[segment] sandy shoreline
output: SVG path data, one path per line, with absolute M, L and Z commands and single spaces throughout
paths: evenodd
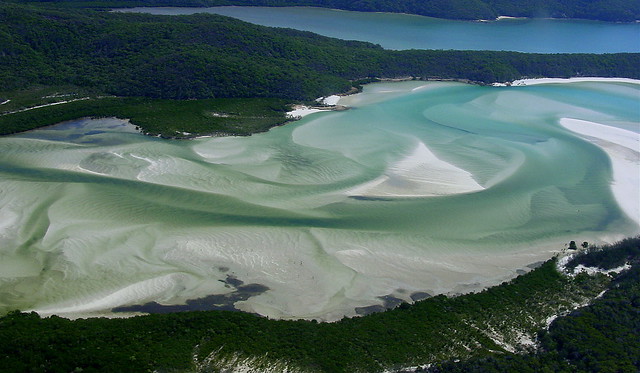
M 295 105 L 292 110 L 286 113 L 288 118 L 295 119 L 300 119 L 308 115 L 319 112 L 330 111 L 335 110 L 342 96 L 334 95 L 325 97 L 321 97 L 315 100 L 319 103 L 326 106 L 327 108 L 311 107 L 304 105 Z
M 298 105 L 294 106 L 293 110 L 286 113 L 288 118 L 293 119 L 300 119 L 308 115 L 319 112 L 326 111 L 321 109 L 313 108 L 307 106 L 301 105 Z
M 621 83 L 640 84 L 640 80 L 625 78 L 616 78 L 594 77 L 575 77 L 573 78 L 546 78 L 524 79 L 516 80 L 509 83 L 494 83 L 493 86 L 525 86 L 545 84 L 561 84 L 565 83 L 588 82 L 603 82 L 612 83 L 616 82 Z
M 615 199 L 628 217 L 640 226 L 640 172 L 640 134 L 619 128 L 584 120 L 569 118 L 562 118 L 559 123 L 565 128 L 580 135 L 603 149 L 609 157 L 612 163 L 613 179 L 611 186 Z M 509 83 L 495 83 L 494 86 L 526 86 L 546 84 L 561 84 L 583 82 L 594 82 L 640 84 L 640 80 L 625 78 L 579 77 L 565 79 L 561 78 L 548 78 L 526 79 L 517 80 Z
M 565 128 L 578 134 L 602 148 L 608 155 L 612 163 L 613 177 L 611 188 L 618 203 L 627 216 L 640 226 L 640 170 L 640 134 L 635 132 L 584 120 L 568 118 L 562 118 L 559 123 Z
M 640 80 L 628 78 L 587 77 L 573 77 L 571 78 L 536 78 L 515 80 L 511 82 L 501 83 L 493 83 L 492 86 L 500 87 L 511 86 L 526 86 L 546 84 L 562 84 L 584 82 L 626 83 L 631 84 L 640 84 Z M 336 106 L 340 105 L 340 101 L 345 96 L 333 95 L 325 97 L 321 97 L 315 100 L 328 108 L 311 107 L 303 105 L 295 105 L 292 111 L 287 112 L 287 116 L 294 119 L 299 119 L 314 113 L 331 110 Z M 388 80 L 393 82 L 400 81 L 413 80 L 413 78 L 408 79 Z M 416 90 L 424 88 L 426 84 L 423 85 L 412 90 Z

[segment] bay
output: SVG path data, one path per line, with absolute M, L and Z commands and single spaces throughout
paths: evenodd
M 69 316 L 113 315 L 114 310 L 145 311 L 145 304 L 179 305 L 195 299 L 211 308 L 233 308 L 277 318 L 312 318 L 331 321 L 356 314 L 356 310 L 393 299 L 411 301 L 412 294 L 454 294 L 477 290 L 503 281 L 558 252 L 569 241 L 605 242 L 640 233 L 640 225 L 620 205 L 637 197 L 631 192 L 622 198 L 614 194 L 611 158 L 599 143 L 563 128 L 561 121 L 566 118 L 613 127 L 632 137 L 640 133 L 639 84 L 588 82 L 511 87 L 482 87 L 450 82 L 411 82 L 368 84 L 363 93 L 341 99 L 351 111 L 319 113 L 262 134 L 246 137 L 205 138 L 187 141 L 166 140 L 139 135 L 126 121 L 115 119 L 80 120 L 0 139 L 0 312 L 17 309 Z M 638 157 L 638 149 L 629 149 L 627 155 Z
M 117 10 L 121 12 L 139 12 L 162 15 L 183 15 L 199 13 L 219 14 L 266 26 L 290 28 L 317 33 L 321 35 L 343 39 L 365 41 L 378 44 L 387 49 L 498 50 L 538 53 L 597 53 L 640 52 L 640 23 L 614 23 L 580 20 L 540 19 L 503 19 L 496 21 L 467 21 L 447 20 L 406 14 L 357 12 L 305 7 L 240 7 L 229 6 L 205 8 L 178 8 L 144 7 Z

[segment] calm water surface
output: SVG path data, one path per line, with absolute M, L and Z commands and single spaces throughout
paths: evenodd
M 508 19 L 486 22 L 446 20 L 405 14 L 353 12 L 319 8 L 297 7 L 280 8 L 264 7 L 214 7 L 210 8 L 136 8 L 119 10 L 126 12 L 142 12 L 154 14 L 175 15 L 201 13 L 211 13 L 229 16 L 260 25 L 298 29 L 341 39 L 366 41 L 379 44 L 385 48 L 398 50 L 409 49 L 499 50 L 541 53 L 597 53 L 640 52 L 640 23 L 611 23 L 581 20 L 522 19 Z

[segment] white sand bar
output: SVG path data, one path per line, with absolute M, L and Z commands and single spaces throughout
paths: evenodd
M 294 110 L 287 112 L 287 116 L 290 118 L 297 119 L 307 116 L 307 115 L 323 111 L 326 111 L 320 109 L 312 108 L 306 107 L 308 106 L 299 105 L 294 108 Z
M 624 212 L 633 220 L 640 225 L 640 133 L 588 121 L 569 118 L 562 118 L 559 123 L 569 130 L 584 136 L 602 148 L 609 156 L 612 162 L 613 176 L 612 190 L 615 197 Z
M 526 19 L 526 17 L 521 17 L 505 16 L 498 16 L 496 19 L 497 21 L 505 19 Z
M 374 180 L 347 191 L 347 195 L 354 196 L 379 197 L 425 197 L 467 193 L 485 189 L 475 181 L 470 173 L 440 159 L 428 149 L 424 143 L 419 142 L 415 149 L 410 155 L 389 167 L 385 174 Z
M 315 113 L 329 110 L 329 108 L 325 109 L 319 108 L 311 108 L 307 106 L 303 105 L 295 105 L 292 111 L 287 112 L 287 117 L 295 119 L 299 119 L 308 115 Z M 335 95 L 330 96 L 317 98 L 316 101 L 324 105 L 331 106 L 337 105 L 341 98 L 341 96 Z
M 631 79 L 625 78 L 613 78 L 591 77 L 585 77 L 581 78 L 570 78 L 566 79 L 562 78 L 549 78 L 527 79 L 516 80 L 511 83 L 511 86 L 523 86 L 545 84 L 572 83 L 581 82 L 607 82 L 611 83 L 615 82 L 624 83 L 636 84 L 640 84 L 640 80 Z
M 336 95 L 330 95 L 332 96 L 323 97 L 316 99 L 318 100 L 315 101 L 320 102 L 325 105 L 332 106 L 337 105 L 341 98 L 340 96 Z

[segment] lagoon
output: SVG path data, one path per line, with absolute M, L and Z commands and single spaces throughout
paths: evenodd
M 246 7 L 228 6 L 205 8 L 168 8 L 146 7 L 117 10 L 121 12 L 141 12 L 160 15 L 184 15 L 198 13 L 208 13 L 224 15 L 265 26 L 291 28 L 342 39 L 365 41 L 378 44 L 387 49 L 401 50 L 412 49 L 472 50 L 499 50 L 538 53 L 597 53 L 640 52 L 640 23 L 614 23 L 580 20 L 540 19 L 501 19 L 497 21 L 463 21 L 439 19 L 414 15 L 387 13 L 369 13 L 305 7 Z
M 607 242 L 640 233 L 639 216 L 622 205 L 639 205 L 637 178 L 629 188 L 615 189 L 620 169 L 612 168 L 612 150 L 631 160 L 623 170 L 639 173 L 639 149 L 634 149 L 640 132 L 640 84 L 616 82 L 581 82 L 504 87 L 485 87 L 449 82 L 409 82 L 369 84 L 363 93 L 340 100 L 352 110 L 317 113 L 271 131 L 247 137 L 206 138 L 180 141 L 141 136 L 125 121 L 117 119 L 79 120 L 0 139 L 0 313 L 17 308 L 70 317 L 108 315 L 151 309 L 144 304 L 178 305 L 197 298 L 211 309 L 232 308 L 276 318 L 311 318 L 334 321 L 364 308 L 431 294 L 455 294 L 481 289 L 512 277 L 558 252 L 570 241 Z M 599 125 L 616 129 L 608 139 L 597 139 Z

